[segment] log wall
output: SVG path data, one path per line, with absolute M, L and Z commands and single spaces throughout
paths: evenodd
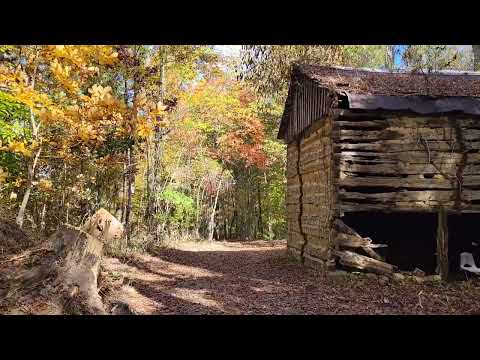
M 338 208 L 339 212 L 370 210 L 420 211 L 435 212 L 442 206 L 448 211 L 480 212 L 480 120 L 456 116 L 416 117 L 378 113 L 374 112 L 357 114 L 347 111 L 342 111 L 334 117 L 334 129 L 333 134 L 335 163 L 339 170 L 338 185 Z
M 288 218 L 288 245 L 290 252 L 300 259 L 310 263 L 315 262 L 322 263 L 330 258 L 330 244 L 333 237 L 331 222 L 333 221 L 334 202 L 334 170 L 332 132 L 332 121 L 330 118 L 315 122 L 309 130 L 300 140 L 289 144 L 287 150 L 288 161 L 287 166 L 287 185 L 288 189 L 286 202 Z

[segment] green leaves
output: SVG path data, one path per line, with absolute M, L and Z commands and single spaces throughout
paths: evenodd
M 161 201 L 163 201 L 167 206 L 165 207 L 170 210 L 168 213 L 162 214 L 163 220 L 170 222 L 170 224 L 176 227 L 183 226 L 181 227 L 187 228 L 193 225 L 193 221 L 195 214 L 195 203 L 193 199 L 187 195 L 181 192 L 175 190 L 170 186 L 165 189 L 159 196 Z

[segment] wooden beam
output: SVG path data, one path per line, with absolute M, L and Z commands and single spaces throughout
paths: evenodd
M 440 207 L 438 213 L 437 241 L 437 266 L 436 271 L 441 277 L 445 281 L 448 277 L 449 268 L 448 255 L 448 218 L 447 213 L 443 207 Z
M 357 254 L 350 251 L 343 251 L 333 250 L 333 255 L 338 258 L 341 265 L 348 267 L 357 269 L 382 275 L 391 275 L 394 270 L 393 266 L 385 262 L 381 261 L 362 255 Z

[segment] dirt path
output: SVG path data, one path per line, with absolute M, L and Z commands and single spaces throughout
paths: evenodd
M 480 286 L 478 281 L 462 282 L 446 285 L 405 284 L 401 285 L 390 283 L 382 285 L 375 279 L 368 278 L 363 275 L 352 275 L 338 280 L 326 279 L 286 258 L 285 243 L 246 242 L 242 243 L 189 243 L 177 249 L 165 249 L 150 255 L 136 255 L 124 262 L 109 258 L 106 263 L 107 270 L 125 277 L 122 299 L 136 314 L 453 314 L 480 314 Z

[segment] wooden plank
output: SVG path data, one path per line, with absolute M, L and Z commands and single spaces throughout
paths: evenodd
M 398 162 L 396 163 L 381 163 L 379 162 L 367 164 L 360 164 L 343 161 L 339 161 L 339 167 L 340 171 L 348 173 L 359 173 L 385 175 L 411 175 L 434 174 L 441 175 L 442 173 L 455 177 L 457 170 L 457 163 L 453 162 L 442 164 L 414 164 Z M 480 173 L 480 165 L 474 166 L 467 166 L 466 170 L 471 174 Z
M 404 178 L 390 177 L 358 177 L 348 176 L 344 173 L 340 174 L 347 177 L 340 178 L 338 183 L 340 187 L 373 187 L 396 188 L 401 188 L 442 189 L 454 189 L 457 185 L 446 179 L 426 179 L 418 177 L 408 177 Z M 478 179 L 478 183 L 480 184 L 480 179 Z
M 335 210 L 340 213 L 361 212 L 374 212 L 397 213 L 395 212 L 404 213 L 414 212 L 427 213 L 437 213 L 438 207 L 443 206 L 447 212 L 458 213 L 458 210 L 455 206 L 455 202 L 439 203 L 436 205 L 432 203 L 426 206 L 424 202 L 419 202 L 395 203 L 395 205 L 378 203 L 372 204 L 356 203 L 342 201 L 335 205 Z M 462 204 L 461 209 L 462 213 L 473 213 L 477 214 L 480 213 L 480 205 L 476 204 Z
M 440 128 L 451 127 L 447 117 L 443 116 L 432 116 L 428 117 L 420 116 L 415 117 L 403 116 L 396 116 L 392 117 L 391 114 L 375 112 L 376 113 L 347 113 L 349 110 L 335 110 L 333 111 L 335 122 L 340 124 L 347 122 L 358 123 L 358 127 L 363 123 L 372 122 L 379 123 L 383 123 L 390 127 L 419 128 L 419 127 Z M 457 116 L 455 120 L 462 128 L 467 128 L 480 129 L 480 120 L 478 119 L 459 117 Z M 356 126 L 354 124 L 347 126 Z
M 377 253 L 369 246 L 363 246 L 365 247 L 361 247 L 361 248 L 366 254 L 372 258 L 380 261 L 384 261 L 385 259 Z
M 371 240 L 354 235 L 350 234 L 342 233 L 337 233 L 336 237 L 335 238 L 335 243 L 340 246 L 342 247 L 357 248 L 363 247 L 367 247 L 371 244 Z
M 338 232 L 354 236 L 358 238 L 361 238 L 361 236 L 353 229 L 347 225 L 340 219 L 336 218 L 338 219 L 335 219 L 334 224 L 337 232 Z
M 386 162 L 401 162 L 414 164 L 418 163 L 423 164 L 431 162 L 438 163 L 448 163 L 460 161 L 462 157 L 461 153 L 441 151 L 433 151 L 427 152 L 424 150 L 402 151 L 393 153 L 370 151 L 365 152 L 361 151 L 343 151 L 340 153 L 335 153 L 333 158 L 346 161 L 363 161 L 368 160 Z M 480 163 L 480 153 L 467 153 L 467 162 L 473 164 L 476 163 Z
M 366 130 L 360 129 L 356 130 L 344 129 L 339 129 L 339 136 L 340 140 L 383 140 L 406 139 L 420 139 L 420 138 L 433 141 L 443 140 L 446 141 L 456 140 L 456 129 L 449 127 L 441 128 L 429 128 L 431 127 L 421 128 L 390 127 L 379 130 Z M 463 139 L 471 141 L 480 139 L 480 130 L 474 129 L 463 130 Z
M 444 208 L 442 206 L 438 212 L 437 242 L 437 274 L 439 274 L 443 280 L 447 280 L 449 271 L 448 252 L 448 226 L 447 215 Z
M 381 261 L 345 250 L 343 251 L 334 250 L 332 254 L 339 259 L 340 264 L 344 266 L 378 274 L 383 275 L 391 275 L 394 270 L 393 266 L 385 262 Z
M 458 183 L 456 179 L 439 179 L 431 178 L 432 179 L 410 176 L 404 178 L 394 177 L 382 177 L 378 176 L 366 177 L 361 177 L 349 176 L 345 173 L 341 173 L 341 177 L 338 183 L 340 187 L 376 187 L 393 188 L 416 189 L 434 190 L 437 189 L 454 189 L 458 187 Z M 463 180 L 463 187 L 475 187 L 480 186 L 480 175 L 464 175 Z
M 448 190 L 446 191 L 439 190 L 429 191 L 402 191 L 382 193 L 370 193 L 352 192 L 341 190 L 339 193 L 341 201 L 347 199 L 351 201 L 354 200 L 358 201 L 358 200 L 382 203 L 409 202 L 420 202 L 438 201 L 442 202 L 447 201 L 453 201 L 457 192 Z

